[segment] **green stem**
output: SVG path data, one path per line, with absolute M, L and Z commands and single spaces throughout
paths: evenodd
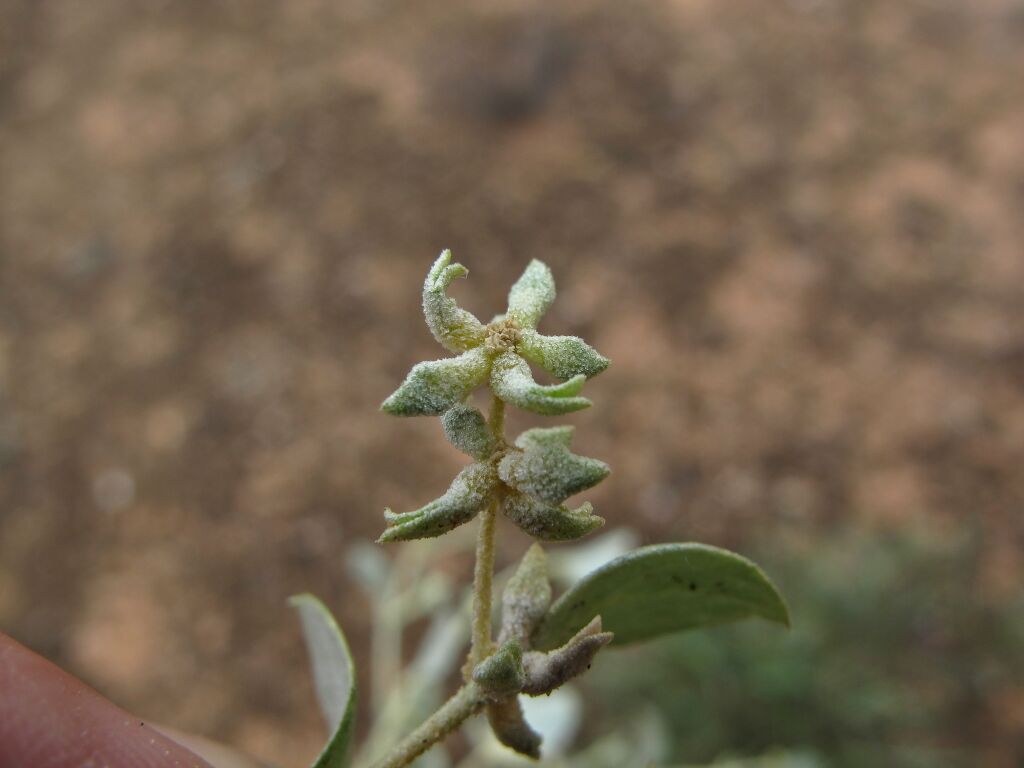
M 373 765 L 372 768 L 402 768 L 412 763 L 415 759 L 444 738 L 462 723 L 481 709 L 485 700 L 476 684 L 470 683 L 459 689 L 444 705 L 401 742 L 392 749 L 388 755 Z

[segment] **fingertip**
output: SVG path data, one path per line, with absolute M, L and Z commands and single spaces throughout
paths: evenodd
M 0 768 L 68 768 L 86 766 L 109 768 L 213 768 L 206 761 L 154 728 L 111 703 L 80 681 L 0 632 Z

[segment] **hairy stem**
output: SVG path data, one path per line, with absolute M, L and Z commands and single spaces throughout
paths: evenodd
M 495 533 L 498 501 L 481 511 L 474 574 L 471 648 L 464 671 L 466 684 L 421 725 L 371 768 L 402 768 L 440 741 L 467 719 L 480 711 L 485 703 L 482 693 L 471 678 L 473 668 L 493 652 L 491 633 L 493 580 L 495 552 Z M 493 396 L 489 421 L 490 428 L 500 444 L 504 444 L 504 423 L 505 403 Z
M 444 738 L 468 718 L 475 714 L 483 707 L 484 699 L 478 687 L 474 683 L 469 683 L 458 690 L 453 696 L 406 738 L 392 749 L 389 754 L 373 765 L 372 768 L 402 768 L 412 763 L 415 759 Z
M 495 548 L 495 532 L 497 512 L 497 501 L 481 512 L 479 532 L 477 542 L 473 589 L 472 641 L 468 663 L 464 671 L 468 680 L 473 668 L 489 656 L 493 649 L 491 640 L 493 575 Z
M 490 655 L 493 649 L 491 638 L 493 577 L 495 553 L 495 533 L 498 501 L 481 512 L 476 551 L 476 560 L 474 572 L 473 595 L 472 639 L 470 655 L 465 670 L 466 680 L 472 673 L 472 669 Z M 492 400 L 489 423 L 492 431 L 500 444 L 504 441 L 504 402 L 495 396 Z

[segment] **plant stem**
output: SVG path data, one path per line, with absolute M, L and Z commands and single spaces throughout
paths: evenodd
M 494 543 L 497 512 L 497 501 L 480 513 L 480 524 L 477 542 L 473 590 L 472 642 L 469 659 L 464 672 L 468 681 L 474 667 L 488 657 L 492 651 L 491 634 L 492 600 L 492 588 L 495 548 Z
M 408 765 L 420 755 L 445 737 L 467 719 L 478 712 L 484 704 L 484 699 L 478 687 L 474 683 L 469 683 L 458 690 L 453 696 L 406 738 L 392 749 L 390 753 L 372 766 L 372 768 L 402 768 Z
M 473 590 L 473 607 L 471 649 L 464 670 L 466 682 L 447 702 L 385 756 L 375 763 L 371 768 L 404 768 L 483 707 L 485 702 L 483 695 L 471 678 L 473 668 L 488 657 L 493 651 L 491 632 L 496 520 L 499 502 L 495 501 L 481 512 L 476 551 Z M 489 419 L 489 425 L 499 444 L 504 444 L 504 402 L 495 396 L 492 401 Z
M 468 661 L 464 671 L 468 682 L 474 667 L 488 657 L 492 651 L 491 633 L 493 578 L 495 554 L 495 533 L 498 502 L 496 501 L 481 512 L 476 551 L 473 591 L 472 643 Z M 492 399 L 489 423 L 492 431 L 499 443 L 504 443 L 504 402 L 494 395 Z

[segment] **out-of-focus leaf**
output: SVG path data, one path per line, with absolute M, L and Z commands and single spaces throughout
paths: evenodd
M 513 352 L 506 352 L 494 360 L 491 375 L 491 386 L 493 391 L 500 399 L 521 409 L 544 415 L 559 415 L 579 410 L 590 406 L 591 402 L 586 398 L 577 396 L 586 380 L 582 374 L 560 384 L 546 386 L 538 384 L 534 379 L 526 361 Z
M 756 616 L 789 626 L 788 610 L 776 587 L 754 563 L 732 552 L 701 544 L 663 544 L 641 548 L 610 562 L 587 576 L 561 596 L 553 605 L 534 633 L 533 646 L 543 650 L 560 646 L 598 614 L 602 617 L 605 630 L 615 633 L 614 644 L 621 645 L 693 628 L 722 624 Z
M 319 599 L 310 594 L 301 594 L 291 597 L 288 601 L 299 613 L 311 662 L 317 697 L 330 734 L 328 742 L 311 768 L 344 768 L 349 765 L 356 707 L 356 690 L 354 665 L 344 636 L 330 612 Z
M 507 639 L 513 638 L 525 643 L 536 624 L 545 614 L 551 602 L 552 592 L 547 573 L 547 555 L 538 543 L 534 543 L 527 551 L 514 573 L 506 584 L 502 597 L 502 619 L 500 639 L 503 643 Z

